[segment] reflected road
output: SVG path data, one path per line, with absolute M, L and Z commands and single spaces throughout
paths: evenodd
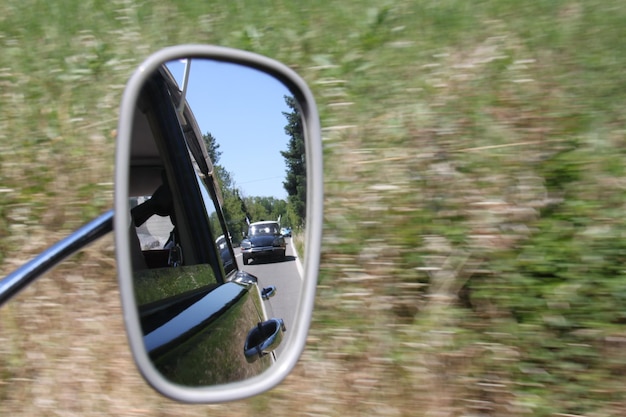
M 252 261 L 247 265 L 243 265 L 240 248 L 234 248 L 237 261 L 239 268 L 257 277 L 258 281 L 259 289 L 273 285 L 276 287 L 276 295 L 264 303 L 269 318 L 283 318 L 286 328 L 285 339 L 276 352 L 278 357 L 281 353 L 286 341 L 289 337 L 302 285 L 302 267 L 300 261 L 297 257 L 294 246 L 291 238 L 285 238 L 287 243 L 286 256 L 286 260 L 256 260 Z

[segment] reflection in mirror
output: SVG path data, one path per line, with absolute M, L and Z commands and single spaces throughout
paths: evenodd
M 134 292 L 144 338 L 144 346 L 155 368 L 170 381 L 187 386 L 207 386 L 243 380 L 262 372 L 278 360 L 294 319 L 303 279 L 299 255 L 303 250 L 306 203 L 306 172 L 302 123 L 297 103 L 288 89 L 272 76 L 241 65 L 201 59 L 187 59 L 165 63 L 144 85 L 135 110 L 131 148 L 129 188 L 132 224 L 128 230 L 131 242 Z

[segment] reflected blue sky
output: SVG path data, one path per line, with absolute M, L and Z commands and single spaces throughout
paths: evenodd
M 209 132 L 216 138 L 221 154 L 219 162 L 232 175 L 236 185 L 244 196 L 271 196 L 285 200 L 287 196 L 282 184 L 285 176 L 286 165 L 280 151 L 286 149 L 289 138 L 284 131 L 286 119 L 282 112 L 290 112 L 283 97 L 290 93 L 280 82 L 262 72 L 234 64 L 205 60 L 192 60 L 187 95 L 187 99 L 203 134 Z M 185 63 L 181 61 L 168 62 L 168 67 L 181 87 Z

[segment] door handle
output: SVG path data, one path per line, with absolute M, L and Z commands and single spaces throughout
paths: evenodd
M 270 300 L 268 299 L 274 296 L 275 296 L 276 292 L 277 291 L 275 286 L 270 286 L 268 287 L 264 287 L 261 291 L 262 299 L 265 300 Z
M 286 330 L 283 319 L 273 318 L 263 322 L 259 322 L 257 326 L 249 331 L 244 346 L 244 354 L 248 362 L 251 363 L 268 354 L 275 350 L 280 344 L 283 338 L 283 334 Z

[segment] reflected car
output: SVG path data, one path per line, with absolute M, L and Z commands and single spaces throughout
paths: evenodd
M 281 235 L 285 237 L 292 237 L 292 229 L 289 227 L 284 227 L 282 228 L 281 229 Z
M 274 221 L 263 221 L 250 224 L 246 238 L 241 243 L 241 251 L 244 265 L 248 264 L 250 260 L 263 259 L 284 259 L 286 254 L 286 243 L 284 238 L 280 232 L 280 226 L 278 222 Z
M 230 251 L 229 242 L 232 246 L 232 240 L 229 235 L 228 242 L 224 235 L 220 235 L 216 240 L 216 244 L 217 248 L 220 253 L 220 257 L 224 263 L 224 268 L 227 270 L 232 269 L 233 265 L 233 258 Z

